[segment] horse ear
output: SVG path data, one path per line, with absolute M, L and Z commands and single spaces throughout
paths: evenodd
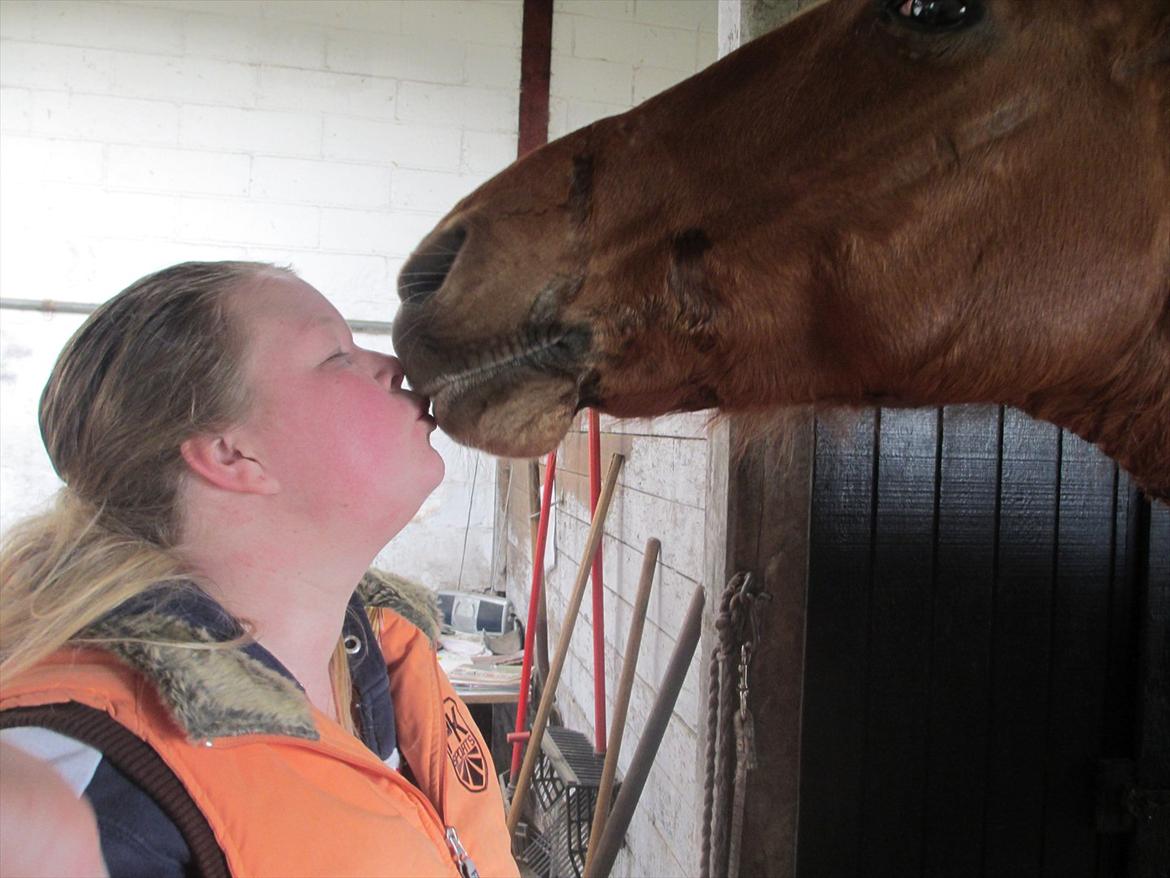
M 258 459 L 244 452 L 232 434 L 205 434 L 186 439 L 180 446 L 181 454 L 190 471 L 214 487 L 230 492 L 256 494 L 274 494 L 280 491 L 279 483 Z

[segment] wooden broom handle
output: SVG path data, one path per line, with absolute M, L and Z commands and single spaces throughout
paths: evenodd
M 620 454 L 614 454 L 611 459 L 593 521 L 589 531 L 584 552 L 555 654 L 530 733 L 524 758 L 508 813 L 507 827 L 510 835 L 514 833 L 519 822 L 525 797 L 529 788 L 561 672 L 567 657 L 572 634 L 591 570 L 592 561 L 601 542 L 605 522 L 624 457 Z
M 585 874 L 587 878 L 609 813 L 611 796 L 634 679 L 651 590 L 661 545 L 658 539 L 652 538 L 647 542 L 620 679 L 603 770 L 594 811 L 585 865 Z

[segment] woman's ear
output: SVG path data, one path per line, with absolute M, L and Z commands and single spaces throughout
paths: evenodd
M 182 457 L 191 471 L 215 487 L 228 491 L 268 495 L 278 493 L 280 489 L 279 483 L 258 459 L 245 453 L 237 445 L 237 437 L 230 433 L 201 435 L 185 440 L 180 447 Z

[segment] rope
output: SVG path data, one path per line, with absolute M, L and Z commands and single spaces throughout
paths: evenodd
M 701 873 L 704 878 L 734 878 L 738 874 L 748 772 L 755 767 L 754 723 L 748 705 L 748 669 L 758 636 L 758 623 L 754 611 L 754 601 L 761 596 L 754 589 L 751 573 L 738 573 L 729 581 L 722 594 L 715 624 L 717 644 L 711 655 L 709 668 L 706 757 L 703 812 L 703 834 L 701 852 Z M 734 748 L 727 739 L 733 733 L 735 738 Z M 732 657 L 739 659 L 736 668 L 731 665 Z

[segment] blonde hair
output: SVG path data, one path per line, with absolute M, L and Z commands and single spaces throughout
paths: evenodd
M 159 584 L 185 582 L 194 578 L 174 551 L 181 530 L 180 494 L 186 470 L 179 448 L 184 439 L 240 421 L 251 405 L 243 375 L 243 340 L 228 311 L 228 293 L 256 275 L 287 270 L 256 262 L 186 262 L 144 277 L 99 307 L 65 345 L 40 399 L 39 426 L 51 463 L 65 484 L 51 509 L 12 528 L 0 551 L 0 677 L 11 678 L 69 642 L 83 642 L 85 629 L 117 606 Z M 350 729 L 348 665 L 339 644 L 330 667 L 338 687 L 338 719 Z

